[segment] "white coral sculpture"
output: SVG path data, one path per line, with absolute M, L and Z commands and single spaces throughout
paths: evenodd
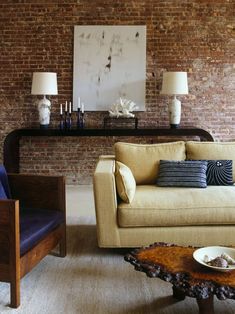
M 110 117 L 123 117 L 128 118 L 136 116 L 132 113 L 131 112 L 136 109 L 138 109 L 138 107 L 134 102 L 130 100 L 124 99 L 120 97 L 119 102 L 116 103 L 111 106 L 111 110 L 109 110 L 109 113 Z
M 119 110 L 119 105 L 120 104 L 116 103 L 112 105 L 110 110 L 109 111 L 109 116 L 112 117 L 116 117 L 118 118 L 121 114 L 121 112 Z

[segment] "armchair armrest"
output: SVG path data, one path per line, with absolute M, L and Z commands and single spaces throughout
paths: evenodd
M 114 171 L 115 173 L 115 160 L 114 156 L 101 156 L 97 164 L 94 175 L 93 180 L 94 195 L 97 225 L 97 229 L 98 245 L 101 247 L 108 247 L 112 244 L 115 243 L 119 244 L 119 237 L 117 219 L 117 200 L 115 178 Z
M 17 174 L 8 174 L 9 183 L 13 199 L 16 199 L 20 200 L 20 206 L 25 207 L 39 209 L 59 210 L 65 212 L 65 178 L 60 176 L 45 176 L 39 175 Z
M 0 200 L 0 280 L 3 281 L 10 282 L 11 276 L 15 277 L 18 282 L 20 279 L 20 262 L 19 264 L 20 256 L 20 248 L 19 225 L 19 200 Z

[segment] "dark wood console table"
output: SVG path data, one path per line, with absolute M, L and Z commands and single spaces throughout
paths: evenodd
M 6 136 L 4 143 L 4 164 L 6 168 L 7 172 L 13 172 L 18 173 L 20 161 L 19 154 L 20 147 L 19 143 L 21 138 L 26 136 L 31 137 L 49 137 L 54 136 L 63 137 L 67 136 L 78 137 L 87 137 L 110 136 L 159 136 L 172 137 L 191 136 L 195 136 L 199 137 L 203 141 L 214 141 L 212 135 L 203 129 L 197 128 L 191 127 L 193 128 L 179 128 L 175 129 L 171 128 L 155 128 L 149 129 L 145 128 L 135 129 L 73 129 L 69 130 L 51 129 L 18 129 L 11 132 Z

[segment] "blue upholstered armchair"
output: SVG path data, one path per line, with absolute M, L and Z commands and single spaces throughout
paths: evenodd
M 15 174 L 6 174 L 3 167 L 0 167 L 0 251 L 0 281 L 6 282 L 10 282 L 11 298 L 11 307 L 18 307 L 20 304 L 20 279 L 27 273 L 43 258 L 53 249 L 59 246 L 59 250 L 58 255 L 62 257 L 66 256 L 66 222 L 65 199 L 65 181 L 64 177 L 52 176 L 46 176 Z

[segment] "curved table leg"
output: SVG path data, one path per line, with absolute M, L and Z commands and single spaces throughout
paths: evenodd
M 185 294 L 179 289 L 174 286 L 172 287 L 173 291 L 173 297 L 180 301 L 185 299 Z
M 214 314 L 214 308 L 213 295 L 211 295 L 211 296 L 205 299 L 197 299 L 197 303 L 199 308 L 199 314 Z
M 199 309 L 199 314 L 214 314 L 214 307 L 213 296 L 212 294 L 209 298 L 203 299 L 197 299 L 196 298 Z M 173 291 L 173 297 L 180 301 L 185 299 L 186 296 L 185 295 L 181 290 L 174 286 L 172 287 Z

